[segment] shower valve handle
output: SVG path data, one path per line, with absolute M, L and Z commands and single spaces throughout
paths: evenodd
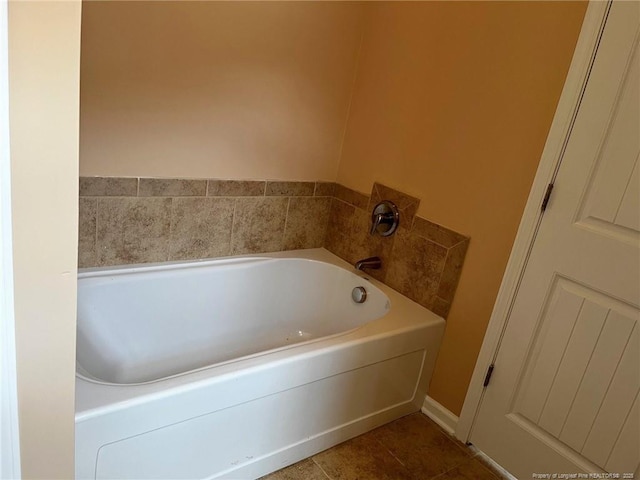
M 370 235 L 374 235 L 375 234 L 378 227 L 382 222 L 383 224 L 383 220 L 390 215 L 392 216 L 392 214 L 377 213 L 372 216 L 372 226 L 370 231 Z
M 372 213 L 372 225 L 369 234 L 374 235 L 377 233 L 384 237 L 393 234 L 397 228 L 399 223 L 399 212 L 396 206 L 392 201 L 384 200 L 376 205 Z

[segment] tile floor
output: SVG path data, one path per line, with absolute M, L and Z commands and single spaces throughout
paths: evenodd
M 264 477 L 260 480 L 429 480 L 499 480 L 498 474 L 491 471 L 469 448 L 453 439 L 422 413 L 415 413 L 345 442 L 288 467 Z

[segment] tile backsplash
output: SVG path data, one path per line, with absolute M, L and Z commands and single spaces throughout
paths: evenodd
M 206 258 L 294 249 L 323 247 L 329 215 L 331 197 L 323 195 L 330 187 L 322 182 L 277 182 L 173 179 L 80 177 L 79 267 L 85 267 Z
M 370 197 L 342 186 L 337 187 L 338 192 L 332 200 L 330 215 L 325 244 L 325 248 L 351 263 L 370 256 L 380 256 L 383 267 L 379 270 L 365 270 L 368 274 L 443 317 L 447 317 L 456 289 L 470 238 L 415 215 L 421 200 L 383 185 L 374 183 Z M 385 199 L 394 202 L 400 211 L 400 224 L 396 233 L 389 237 L 373 236 L 369 235 L 372 208 L 380 201 Z
M 324 247 L 351 263 L 369 256 L 381 256 L 383 268 L 366 272 L 446 319 L 454 295 L 469 242 L 468 237 L 416 216 L 421 200 L 375 182 L 370 196 L 330 182 L 253 181 L 98 177 L 80 177 L 79 266 L 84 267 L 194 259 L 307 248 Z M 386 237 L 369 235 L 372 208 L 383 199 L 392 200 L 400 210 L 400 226 L 396 234 Z

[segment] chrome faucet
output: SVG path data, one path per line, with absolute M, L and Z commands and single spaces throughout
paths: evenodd
M 375 256 L 360 260 L 355 263 L 355 268 L 358 270 L 363 270 L 364 268 L 375 269 L 380 269 L 382 266 L 382 261 L 379 257 Z

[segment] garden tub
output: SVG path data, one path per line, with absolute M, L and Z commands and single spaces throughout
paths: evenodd
M 79 273 L 76 402 L 76 478 L 112 479 L 255 478 L 283 467 L 422 407 L 444 328 L 444 320 L 346 263 L 322 248 L 202 261 L 85 269 Z

